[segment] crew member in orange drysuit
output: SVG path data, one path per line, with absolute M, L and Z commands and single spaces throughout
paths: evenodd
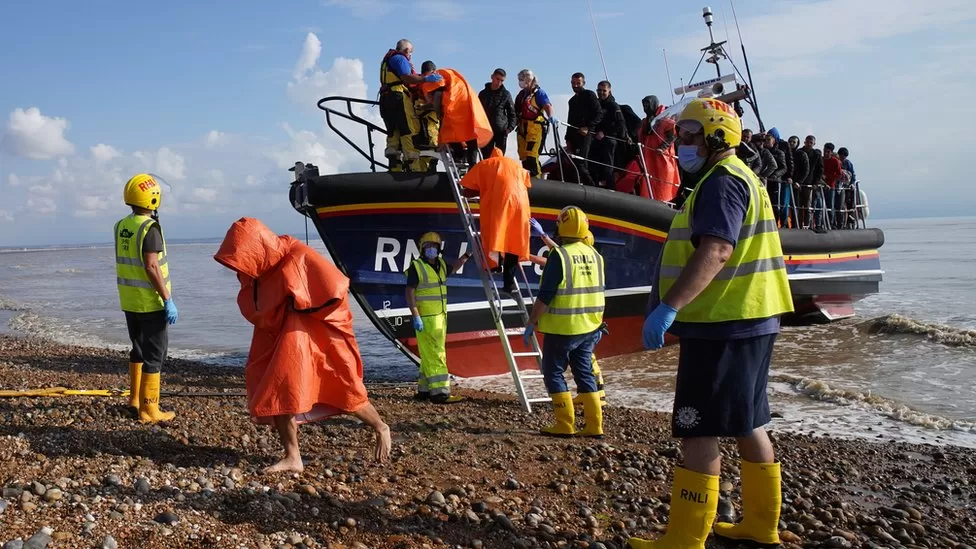
M 667 202 L 673 201 L 680 187 L 680 176 L 673 146 L 675 138 L 674 122 L 670 119 L 661 120 L 652 130 L 650 121 L 666 109 L 655 96 L 651 95 L 643 98 L 643 105 L 646 116 L 638 131 L 638 142 L 642 144 L 643 159 L 650 179 L 650 187 L 655 200 Z M 615 188 L 618 192 L 634 193 L 635 189 L 640 196 L 649 198 L 646 178 L 642 175 L 635 175 L 641 172 L 638 158 L 629 163 L 626 169 L 616 181 Z
M 498 148 L 493 148 L 491 156 L 475 165 L 461 180 L 461 186 L 481 195 L 479 216 L 482 246 L 494 268 L 498 264 L 491 256 L 495 253 L 504 256 L 503 271 L 505 292 L 515 292 L 515 270 L 520 260 L 528 260 L 530 255 L 529 242 L 530 237 L 529 220 L 531 215 L 527 189 L 532 186 L 529 172 L 516 160 L 504 156 Z
M 363 369 L 347 299 L 349 280 L 331 263 L 305 244 L 289 236 L 277 236 L 259 220 L 246 217 L 234 222 L 213 259 L 237 273 L 241 286 L 238 296 L 238 305 L 244 317 L 255 326 L 245 369 L 248 409 L 254 423 L 275 425 L 285 450 L 285 458 L 263 472 L 303 471 L 298 445 L 298 424 L 317 421 L 339 414 L 352 414 L 374 429 L 376 436 L 374 459 L 385 462 L 390 452 L 390 431 L 368 399 L 363 380 Z
M 442 145 L 449 144 L 453 150 L 455 158 L 460 158 L 462 147 L 466 149 L 466 159 L 470 167 L 477 162 L 478 151 L 492 141 L 494 134 L 487 116 L 477 94 L 460 73 L 452 69 L 438 69 L 433 72 L 441 75 L 442 81 L 421 84 L 420 89 L 426 100 L 436 111 L 440 120 L 438 143 Z

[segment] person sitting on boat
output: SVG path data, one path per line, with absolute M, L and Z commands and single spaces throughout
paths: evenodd
M 462 398 L 450 395 L 450 379 L 446 359 L 447 313 L 447 277 L 461 269 L 471 255 L 470 251 L 456 260 L 449 271 L 441 253 L 442 239 L 437 232 L 428 232 L 420 237 L 421 257 L 412 261 L 406 270 L 407 280 L 406 301 L 412 315 L 412 325 L 416 333 L 418 350 L 421 361 L 416 399 L 442 404 L 457 402 Z
M 424 76 L 417 74 L 410 60 L 413 52 L 413 44 L 407 39 L 400 39 L 394 48 L 387 52 L 380 64 L 380 82 L 379 101 L 380 113 L 387 130 L 386 148 L 384 154 L 388 159 L 391 173 L 404 171 L 423 172 L 427 170 L 428 164 L 425 158 L 421 158 L 415 140 L 420 132 L 420 122 L 416 112 L 410 87 L 425 83 L 439 82 L 441 75 L 434 73 Z
M 653 94 L 643 98 L 642 104 L 646 116 L 639 127 L 637 137 L 643 156 L 643 166 L 647 171 L 648 181 L 641 173 L 640 159 L 633 159 L 617 179 L 614 187 L 618 192 L 635 193 L 645 198 L 651 198 L 664 202 L 672 202 L 680 189 L 680 177 L 673 146 L 675 137 L 674 122 L 671 118 L 664 118 L 653 124 L 653 119 L 666 109 Z
M 483 105 L 474 90 L 461 74 L 453 69 L 436 69 L 433 73 L 441 77 L 434 82 L 421 84 L 420 89 L 425 101 L 432 105 L 440 121 L 438 140 L 440 147 L 450 146 L 455 159 L 465 158 L 469 166 L 474 166 L 480 155 L 480 148 L 486 146 L 495 137 Z
M 602 256 L 592 247 L 583 242 L 589 230 L 587 217 L 581 209 L 575 206 L 568 206 L 562 209 L 557 220 L 557 232 L 562 244 L 551 251 L 558 260 L 548 261 L 541 277 L 539 291 L 524 333 L 527 347 L 532 333 L 537 330 L 545 335 L 543 342 L 542 372 L 546 388 L 552 401 L 555 419 L 554 425 L 541 429 L 543 435 L 566 437 L 575 435 L 598 438 L 603 436 L 601 403 L 592 367 L 592 358 L 595 346 L 601 337 L 605 302 L 604 288 L 605 282 L 604 262 Z M 563 376 L 567 366 L 571 369 L 584 410 L 585 422 L 583 429 L 576 431 L 573 399 Z
M 633 538 L 628 541 L 632 549 L 666 548 L 703 549 L 717 513 L 721 464 L 719 437 L 736 437 L 741 458 L 742 522 L 735 524 L 720 522 L 713 527 L 719 536 L 765 544 L 779 544 L 778 528 L 781 502 L 781 473 L 772 445 L 763 427 L 771 420 L 766 390 L 770 361 L 782 314 L 794 311 L 779 236 L 767 192 L 755 174 L 734 153 L 741 139 L 741 121 L 730 106 L 721 100 L 697 98 L 684 107 L 678 117 L 678 156 L 684 170 L 698 178 L 694 189 L 674 218 L 657 264 L 649 306 L 651 310 L 642 330 L 645 348 L 661 349 L 667 330 L 681 338 L 672 422 L 672 436 L 683 439 L 683 466 L 675 468 L 668 531 L 656 542 Z
M 531 178 L 519 162 L 503 155 L 496 147 L 490 157 L 476 164 L 461 180 L 461 186 L 480 196 L 479 216 L 482 248 L 486 252 L 491 267 L 502 265 L 504 293 L 516 293 L 518 289 L 515 278 L 515 271 L 521 260 L 528 260 L 530 253 L 529 243 L 530 237 L 529 223 L 531 214 L 527 189 L 531 187 Z M 498 256 L 497 262 L 493 256 Z
M 363 365 L 353 329 L 353 317 L 348 301 L 349 279 L 331 262 L 302 242 L 290 236 L 278 236 L 258 219 L 244 217 L 232 224 L 214 257 L 217 262 L 237 273 L 240 288 L 237 301 L 241 313 L 254 327 L 245 370 L 248 410 L 253 422 L 274 425 L 285 451 L 285 457 L 263 472 L 301 472 L 304 468 L 298 445 L 298 425 L 321 420 L 340 414 L 352 414 L 375 431 L 374 459 L 382 462 L 388 458 L 391 445 L 390 429 L 369 401 L 363 378 Z
M 604 381 L 595 352 L 591 356 L 592 371 L 596 381 L 597 391 L 599 395 L 601 406 L 606 406 L 606 397 Z M 541 224 L 533 218 L 530 222 L 533 234 L 541 238 L 551 254 L 551 250 L 559 246 L 548 235 L 542 228 Z M 531 255 L 529 259 L 531 262 L 544 268 L 548 261 L 548 257 L 543 257 Z M 595 239 L 593 234 L 589 229 L 583 239 L 583 243 L 595 249 Z M 583 395 L 578 393 L 572 401 L 576 404 L 582 404 L 585 399 Z M 600 327 L 601 335 L 607 335 L 609 332 L 605 321 Z
M 540 152 L 544 147 L 548 130 L 551 125 L 555 131 L 559 122 L 553 117 L 553 106 L 547 94 L 539 85 L 536 77 L 530 69 L 522 69 L 518 74 L 518 81 L 520 90 L 515 99 L 515 110 L 518 116 L 517 135 L 518 154 L 524 168 L 528 171 L 533 178 L 541 175 L 542 169 L 539 159 Z
M 590 173 L 588 160 L 593 139 L 597 127 L 602 120 L 603 112 L 597 95 L 592 91 L 585 88 L 585 74 L 578 72 L 571 76 L 571 86 L 574 94 L 569 100 L 568 120 L 565 138 L 573 153 L 577 157 L 575 160 L 582 184 L 592 187 L 595 183 Z

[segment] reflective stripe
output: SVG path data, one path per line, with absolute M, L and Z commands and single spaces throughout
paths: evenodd
M 140 280 L 128 279 L 117 277 L 117 284 L 121 286 L 127 286 L 150 289 L 155 289 L 150 282 Z
M 117 256 L 116 259 L 116 263 L 119 264 L 137 266 L 142 266 L 143 262 L 140 259 Z
M 605 308 L 604 306 L 594 306 L 592 307 L 570 308 L 548 308 L 546 313 L 557 315 L 568 315 L 590 313 L 600 313 L 604 312 Z
M 428 377 L 427 380 L 428 384 L 441 383 L 446 382 L 450 380 L 449 374 L 444 374 L 442 375 L 437 375 Z
M 779 231 L 775 220 L 766 220 L 751 224 L 743 224 L 736 239 L 740 241 L 755 235 Z M 693 235 L 693 230 L 689 227 L 683 228 L 673 228 L 668 231 L 668 240 L 675 241 L 690 241 Z
M 749 262 L 743 263 L 735 267 L 723 267 L 716 276 L 714 280 L 730 280 L 736 277 L 777 270 L 778 269 L 785 269 L 785 262 L 782 257 L 774 257 L 772 258 L 761 259 Z
M 416 301 L 442 301 L 442 297 L 438 295 L 434 296 L 423 296 L 415 297 Z
M 599 286 L 586 288 L 576 288 L 568 289 L 561 291 L 556 290 L 558 295 L 578 295 L 604 292 L 605 290 L 604 285 Z
M 450 393 L 450 388 L 448 387 L 443 387 L 441 388 L 435 388 L 430 390 L 430 394 L 431 396 L 435 396 L 445 394 L 449 395 Z
M 416 287 L 416 290 L 425 290 L 437 288 L 441 285 L 438 283 L 426 283 L 427 282 L 420 284 Z M 426 280 L 426 273 L 425 271 L 424 276 Z

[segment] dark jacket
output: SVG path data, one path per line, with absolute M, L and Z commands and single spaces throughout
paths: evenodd
M 762 168 L 762 162 L 760 153 L 749 143 L 742 141 L 736 149 L 736 155 L 749 167 L 758 175 Z
M 574 94 L 568 101 L 569 108 L 567 123 L 575 128 L 579 128 L 586 127 L 593 131 L 601 121 L 603 116 L 603 111 L 601 107 L 600 102 L 595 92 L 585 89 L 578 94 Z
M 595 131 L 601 131 L 607 136 L 622 139 L 626 139 L 626 124 L 620 107 L 616 102 L 613 96 L 610 94 L 606 100 L 599 100 L 600 106 L 602 111 L 601 120 L 595 127 Z
M 801 148 L 791 151 L 794 163 L 793 168 L 793 182 L 796 184 L 805 184 L 810 174 L 810 167 L 809 158 L 805 151 Z
M 760 150 L 761 162 L 761 167 L 758 175 L 765 180 L 771 177 L 772 175 L 778 168 L 777 162 L 770 149 L 764 147 Z
M 626 124 L 627 133 L 633 141 L 637 142 L 637 134 L 642 122 L 642 117 L 637 114 L 629 105 L 619 105 Z
M 515 129 L 518 121 L 512 96 L 508 90 L 503 85 L 497 90 L 491 90 L 491 83 L 487 83 L 484 88 L 479 94 L 479 98 L 491 124 L 493 132 L 498 133 L 509 133 Z
M 768 177 L 768 181 L 775 182 L 784 181 L 788 170 L 787 163 L 787 156 L 778 146 L 766 149 L 772 156 L 775 161 L 776 167 Z
M 807 185 L 815 185 L 823 180 L 823 168 L 824 166 L 822 153 L 819 149 L 813 148 L 809 150 L 801 149 L 807 156 L 809 160 L 809 174 L 804 183 Z
M 778 150 L 782 153 L 786 168 L 785 173 L 780 177 L 784 181 L 789 178 L 793 178 L 794 168 L 794 158 L 793 153 L 789 145 L 788 141 L 778 140 L 776 145 Z M 779 161 L 778 156 L 777 159 Z

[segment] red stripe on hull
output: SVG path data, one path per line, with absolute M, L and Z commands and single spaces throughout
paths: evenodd
M 473 377 L 504 374 L 511 372 L 495 330 L 487 330 L 452 334 L 447 335 L 447 362 L 450 373 L 460 377 Z M 643 351 L 641 331 L 644 319 L 639 316 L 606 319 L 610 333 L 602 338 L 596 349 L 598 358 L 602 358 Z M 524 345 L 521 335 L 508 335 L 513 352 L 526 352 L 530 350 Z M 518 357 L 517 360 L 520 370 L 535 370 L 537 366 L 534 357 Z M 415 338 L 408 338 L 400 341 L 419 357 Z M 539 333 L 540 345 L 544 337 Z

